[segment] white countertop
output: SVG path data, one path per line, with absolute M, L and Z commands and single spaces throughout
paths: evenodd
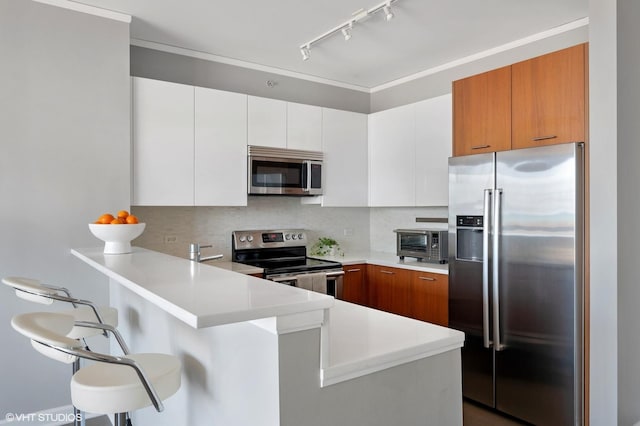
M 331 307 L 334 302 L 334 297 L 284 285 L 228 270 L 204 263 L 197 263 L 181 258 L 137 247 L 133 247 L 133 253 L 114 255 L 104 254 L 101 248 L 77 249 L 71 250 L 72 254 L 140 296 L 193 327 L 198 328 L 320 310 Z
M 330 310 L 329 335 L 329 359 L 328 366 L 322 370 L 322 385 L 326 386 L 402 364 L 442 353 L 462 347 L 465 334 L 459 331 L 342 301 L 336 300 L 334 305 Z
M 203 262 L 204 264 L 220 268 L 239 273 L 244 274 L 262 274 L 264 269 L 253 266 L 245 264 L 228 261 L 218 260 L 209 262 Z
M 442 274 L 448 275 L 448 264 L 443 264 L 420 262 L 413 258 L 406 258 L 402 262 L 397 255 L 391 253 L 379 252 L 349 252 L 342 256 L 310 256 L 335 261 L 342 263 L 345 266 L 356 264 L 374 264 L 384 266 L 400 268 L 412 270 Z

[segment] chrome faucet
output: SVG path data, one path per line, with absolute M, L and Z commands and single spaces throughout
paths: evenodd
M 224 256 L 222 254 L 212 255 L 214 256 L 201 257 L 201 253 L 200 248 L 212 248 L 212 245 L 201 245 L 198 243 L 190 243 L 189 254 L 189 260 L 197 262 L 201 262 L 211 260 L 220 259 Z

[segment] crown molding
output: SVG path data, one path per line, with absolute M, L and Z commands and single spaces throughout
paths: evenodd
M 123 13 L 100 8 L 68 0 L 31 0 L 33 1 L 75 11 L 106 18 L 130 24 L 132 19 L 131 16 Z

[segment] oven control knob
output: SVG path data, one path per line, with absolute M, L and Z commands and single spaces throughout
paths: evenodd
M 297 239 L 297 235 L 296 234 L 292 234 L 292 238 L 293 240 Z
M 247 240 L 248 242 L 252 242 L 254 238 L 252 237 L 254 236 L 251 235 L 247 236 Z
M 299 235 L 298 233 L 298 239 L 301 240 L 305 237 L 304 236 L 301 232 Z
M 245 236 L 240 236 L 239 239 L 240 242 L 245 242 L 246 239 Z
M 290 240 L 291 239 L 291 235 L 289 234 L 285 234 L 285 238 L 286 240 Z

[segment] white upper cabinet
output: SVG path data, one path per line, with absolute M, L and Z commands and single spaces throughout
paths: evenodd
M 283 148 L 287 148 L 287 102 L 279 100 L 265 98 L 252 96 L 248 96 L 248 145 L 265 146 Z
M 324 154 L 324 188 L 322 200 L 322 205 L 328 207 L 366 207 L 368 203 L 368 159 L 367 114 L 324 108 L 322 108 L 322 150 Z
M 315 151 L 320 151 L 322 147 L 322 108 L 315 106 L 288 102 L 272 99 L 252 96 L 248 96 L 248 145 L 252 145 Z
M 448 158 L 451 154 L 452 138 L 452 110 L 451 95 L 449 94 L 369 115 L 369 205 L 373 207 L 384 206 L 448 206 Z
M 416 103 L 416 156 L 416 191 L 415 202 L 416 206 L 448 206 L 448 159 L 451 155 L 452 143 L 452 94 L 448 94 Z
M 132 205 L 193 205 L 194 201 L 194 129 L 193 125 L 194 109 L 194 88 L 191 86 L 141 78 L 132 78 L 132 99 L 133 176 Z
M 374 207 L 383 206 L 415 206 L 415 106 L 412 104 L 375 113 L 369 115 L 368 127 L 369 143 L 369 205 Z
M 135 77 L 132 80 L 133 176 L 133 205 L 174 206 L 235 206 L 247 204 L 247 95 Z
M 247 95 L 199 87 L 195 87 L 195 206 L 247 206 Z
M 315 106 L 296 103 L 287 103 L 287 148 L 314 151 L 322 151 L 322 108 Z

